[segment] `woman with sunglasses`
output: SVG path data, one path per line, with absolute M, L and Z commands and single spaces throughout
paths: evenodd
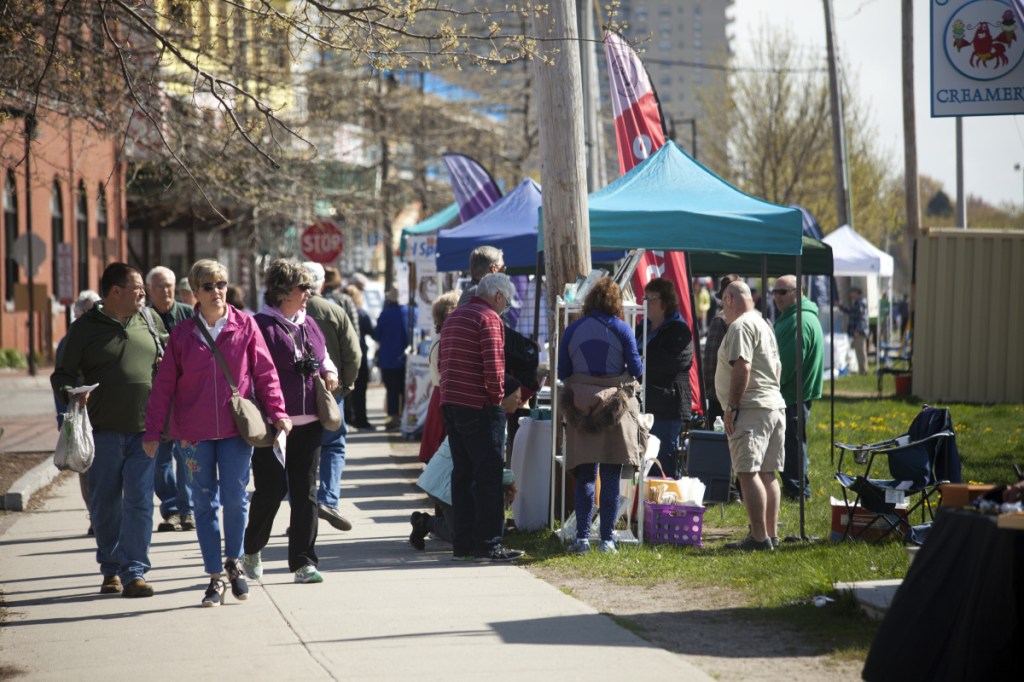
M 655 416 L 650 432 L 659 438 L 660 444 L 658 459 L 665 474 L 672 478 L 682 478 L 683 470 L 679 441 L 682 424 L 691 416 L 691 393 L 689 375 L 693 360 L 694 347 L 692 330 L 679 313 L 677 292 L 672 281 L 661 277 L 649 280 L 644 290 L 647 306 L 647 336 L 643 337 L 642 326 L 638 328 L 638 344 L 646 348 L 647 379 L 645 412 Z
M 269 540 L 274 520 L 286 492 L 290 500 L 290 521 L 288 537 L 288 564 L 296 583 L 320 583 L 323 579 L 317 568 L 318 558 L 315 548 L 318 518 L 316 475 L 323 432 L 315 403 L 314 376 L 322 376 L 328 391 L 334 391 L 338 384 L 338 370 L 327 354 L 325 338 L 317 323 L 307 316 L 305 309 L 313 284 L 309 271 L 299 262 L 279 258 L 271 263 L 264 277 L 265 305 L 254 318 L 262 333 L 278 372 L 288 415 L 294 427 L 288 434 L 284 467 L 270 447 L 256 447 L 253 458 L 254 490 L 248 526 L 245 531 L 243 567 L 250 578 L 259 579 L 263 572 L 261 552 Z
M 222 603 L 226 587 L 222 575 L 226 574 L 233 596 L 240 601 L 248 598 L 248 588 L 240 565 L 248 510 L 247 488 L 253 448 L 241 438 L 230 409 L 231 389 L 210 343 L 215 344 L 229 369 L 241 396 L 256 396 L 277 428 L 287 431 L 291 428 L 276 370 L 263 337 L 254 319 L 226 303 L 227 269 L 217 261 L 203 259 L 194 264 L 187 278 L 197 300 L 195 316 L 177 324 L 172 332 L 148 401 L 143 447 L 149 456 L 154 456 L 166 425 L 182 450 L 196 511 L 196 529 L 205 570 L 211 578 L 201 604 L 209 608 Z M 227 560 L 222 563 L 220 520 L 217 513 L 222 509 L 224 550 Z

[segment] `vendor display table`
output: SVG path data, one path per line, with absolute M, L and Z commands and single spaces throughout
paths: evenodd
M 866 661 L 863 673 L 864 680 L 983 680 L 999 678 L 1012 671 L 1020 672 L 1020 654 L 1024 639 L 1024 532 L 997 528 L 997 518 L 968 511 L 941 509 L 925 544 L 917 554 L 880 627 Z

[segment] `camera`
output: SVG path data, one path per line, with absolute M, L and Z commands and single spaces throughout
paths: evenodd
M 296 371 L 303 375 L 308 376 L 315 374 L 321 368 L 321 363 L 309 354 L 307 352 L 301 359 L 296 361 L 294 364 Z

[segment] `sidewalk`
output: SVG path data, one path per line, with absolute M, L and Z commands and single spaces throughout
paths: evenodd
M 318 543 L 324 584 L 295 585 L 286 565 L 287 504 L 283 505 L 264 556 L 266 571 L 262 583 L 252 581 L 249 601 L 237 602 L 228 595 L 224 606 L 207 610 L 198 606 L 206 584 L 194 533 L 154 533 L 149 578 L 158 594 L 150 599 L 132 600 L 98 594 L 99 579 L 93 540 L 84 535 L 87 519 L 74 477 L 61 477 L 53 496 L 39 512 L 19 514 L 0 537 L 0 583 L 8 620 L 0 629 L 0 672 L 33 680 L 202 679 L 430 680 L 613 679 L 712 679 L 677 655 L 658 649 L 520 567 L 452 563 L 448 546 L 428 539 L 427 552 L 415 552 L 407 542 L 410 512 L 430 507 L 413 482 L 420 467 L 409 447 L 389 444 L 389 434 L 351 433 L 342 492 L 343 512 L 355 526 L 346 534 L 321 523 Z M 370 405 L 381 404 L 380 388 L 370 398 Z

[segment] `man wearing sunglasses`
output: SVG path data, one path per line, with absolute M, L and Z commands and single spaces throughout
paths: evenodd
M 154 491 L 160 501 L 160 514 L 163 519 L 157 528 L 158 532 L 195 530 L 195 520 L 191 491 L 188 487 L 184 461 L 180 452 L 175 449 L 173 440 L 160 441 L 155 460 L 155 472 Z M 178 323 L 192 317 L 194 313 L 193 307 L 175 300 L 176 274 L 165 266 L 156 266 L 146 274 L 146 288 L 152 310 L 159 316 L 169 334 Z
M 786 275 L 778 279 L 771 293 L 779 313 L 774 329 L 782 367 L 780 382 L 781 393 L 786 404 L 785 460 L 781 476 L 782 495 L 796 501 L 801 494 L 810 498 L 809 467 L 806 440 L 806 429 L 812 402 L 821 397 L 823 368 L 823 334 L 818 318 L 818 306 L 800 293 L 795 275 Z M 797 302 L 801 311 L 802 344 L 799 364 L 802 369 L 803 402 L 798 405 L 796 376 L 797 356 Z M 801 484 L 799 471 L 799 457 L 804 459 L 804 476 Z M 798 409 L 803 411 L 803 429 L 798 431 Z

